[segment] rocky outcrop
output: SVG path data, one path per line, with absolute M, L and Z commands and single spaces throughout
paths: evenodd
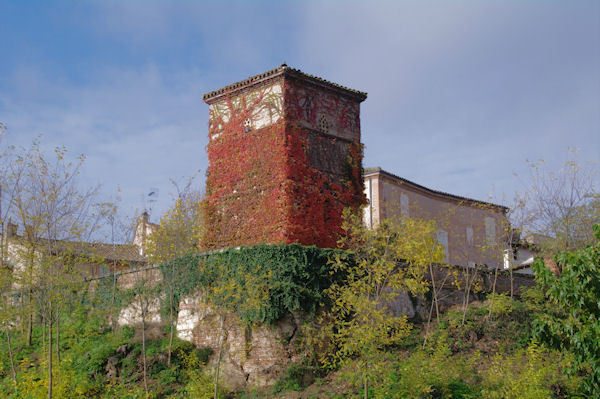
M 242 389 L 248 386 L 259 387 L 272 385 L 286 368 L 289 362 L 298 360 L 299 355 L 295 349 L 295 340 L 301 327 L 302 320 L 299 315 L 294 316 L 289 315 L 273 325 L 261 325 L 247 326 L 235 314 L 218 311 L 202 302 L 200 295 L 184 298 L 181 302 L 177 329 L 179 338 L 189 341 L 198 347 L 209 347 L 213 349 L 213 355 L 209 364 L 214 367 L 208 367 L 215 370 L 221 348 L 221 374 L 225 383 L 230 389 L 237 390 Z
M 221 372 L 222 380 L 231 390 L 242 390 L 250 386 L 259 387 L 273 385 L 291 362 L 299 361 L 301 356 L 296 349 L 296 339 L 303 324 L 303 316 L 299 314 L 293 315 L 289 314 L 273 325 L 264 325 L 260 324 L 249 326 L 243 323 L 235 313 L 222 311 L 206 304 L 200 291 L 199 292 L 181 299 L 177 323 L 177 334 L 179 338 L 190 342 L 199 347 L 209 347 L 214 351 L 207 370 L 215 370 L 221 348 Z M 511 276 L 505 272 L 499 272 L 497 277 L 493 270 L 478 270 L 476 278 L 477 290 L 470 291 L 470 301 L 482 299 L 492 290 L 495 282 L 496 292 L 504 292 L 519 295 L 522 289 L 534 284 L 533 276 L 517 275 Z M 434 274 L 437 286 L 441 288 L 438 294 L 439 301 L 438 305 L 441 311 L 457 304 L 463 304 L 464 268 L 443 268 L 435 267 Z M 416 297 L 404 293 L 400 293 L 387 304 L 390 313 L 396 316 L 405 315 L 414 321 L 427 320 L 431 311 L 431 294 Z M 125 273 L 119 276 L 118 284 L 121 289 L 132 288 L 141 281 L 150 285 L 160 282 L 162 276 L 158 269 L 147 268 L 142 270 Z M 134 300 L 131 304 L 122 310 L 119 316 L 119 324 L 135 325 L 140 323 L 141 316 L 138 302 Z M 159 300 L 155 298 L 149 302 L 147 323 L 160 325 Z M 112 374 L 112 370 L 106 372 Z

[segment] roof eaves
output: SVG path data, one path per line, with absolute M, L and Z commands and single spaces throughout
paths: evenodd
M 480 204 L 493 207 L 501 210 L 505 213 L 510 209 L 504 206 L 492 203 L 461 196 L 441 191 L 431 189 L 414 182 L 391 173 L 384 170 L 380 167 L 373 168 L 363 168 L 363 176 L 365 176 L 378 173 L 403 182 L 413 186 L 417 188 L 436 195 L 446 197 L 455 200 L 461 201 L 465 201 L 476 204 Z
M 206 103 L 210 104 L 214 102 L 218 99 L 226 95 L 242 90 L 250 84 L 255 85 L 282 75 L 294 76 L 311 82 L 326 87 L 349 94 L 362 102 L 366 99 L 367 93 L 352 89 L 332 82 L 316 76 L 304 73 L 301 70 L 289 67 L 285 63 L 278 67 L 258 75 L 252 76 L 246 79 L 226 86 L 220 89 L 204 94 L 203 99 Z

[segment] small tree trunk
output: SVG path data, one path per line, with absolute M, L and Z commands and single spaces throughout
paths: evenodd
M 113 332 L 116 331 L 118 318 L 116 308 L 116 299 L 117 277 L 116 252 L 115 240 L 114 233 L 114 215 L 111 221 L 111 236 L 113 252 L 114 256 L 112 268 L 112 277 L 113 277 L 111 305 L 109 311 L 111 319 L 111 327 Z
M 24 304 L 24 295 L 23 291 L 20 292 L 19 301 L 20 315 L 24 315 L 20 319 L 20 332 L 22 336 L 25 334 L 26 325 L 27 321 L 27 312 L 25 311 Z
M 470 298 L 470 287 L 471 289 L 470 283 L 468 287 L 467 286 L 466 299 L 465 306 L 464 306 L 462 318 L 461 322 L 461 326 L 463 326 L 466 318 L 466 314 L 468 309 L 468 306 Z
M 218 390 L 219 378 L 220 364 L 222 356 L 222 350 L 224 343 L 224 330 L 225 314 L 222 314 L 221 317 L 220 330 L 219 328 L 220 334 L 219 353 L 218 355 L 216 372 L 215 377 L 214 395 L 214 399 L 218 399 Z
M 111 319 L 111 323 L 112 331 L 116 331 L 118 318 L 116 314 L 116 296 L 117 280 L 116 267 L 113 260 L 113 277 L 112 292 L 111 305 L 109 311 Z
M 169 319 L 170 327 L 170 334 L 169 339 L 168 352 L 167 365 L 171 366 L 171 359 L 172 347 L 174 330 L 173 319 L 173 288 L 171 283 L 170 288 L 170 294 L 169 292 L 170 299 L 169 297 L 170 303 Z
M 432 318 L 433 309 L 434 305 L 434 303 L 432 300 L 430 307 L 426 329 L 426 332 L 422 347 L 425 348 L 425 346 L 427 342 L 429 334 L 431 320 Z
M 437 292 L 435 283 L 435 279 L 433 271 L 433 268 L 431 263 L 429 263 L 429 266 L 432 283 L 432 289 L 434 297 L 434 300 L 436 312 L 436 319 L 439 324 L 439 310 Z
M 492 296 L 488 314 L 488 318 L 492 317 L 491 316 L 493 306 L 495 297 L 497 280 L 498 272 L 498 265 L 496 265 L 494 276 L 494 280 L 492 290 Z
M 29 348 L 30 347 L 32 343 L 32 339 L 33 319 L 33 312 L 31 304 L 32 299 L 32 291 L 30 287 L 28 290 L 27 311 L 28 317 L 27 315 L 28 321 L 27 331 L 26 344 Z
M 44 315 L 42 315 L 42 349 L 45 348 L 46 342 L 46 319 Z
M 146 399 L 148 396 L 147 373 L 146 353 L 145 342 L 145 331 L 146 327 L 145 320 L 145 312 L 142 306 L 141 308 L 142 320 L 142 343 L 143 365 L 143 377 Z M 141 299 L 140 303 L 143 307 L 142 301 Z
M 364 380 L 363 384 L 364 388 L 364 399 L 368 399 L 368 378 L 366 374 L 364 376 Z
M 56 321 L 56 350 L 57 362 L 60 363 L 60 316 L 61 315 L 57 314 Z
M 470 297 L 470 290 L 474 281 L 475 281 L 476 274 L 476 270 L 474 270 L 473 273 L 472 277 L 469 278 L 467 273 L 467 284 L 465 288 L 466 290 L 465 299 L 465 303 L 464 305 L 461 326 L 463 326 L 466 318 L 466 315 L 468 308 Z
M 48 391 L 47 398 L 50 399 L 52 398 L 53 372 L 52 367 L 52 320 L 52 307 L 50 302 L 49 308 L 48 327 Z
M 7 342 L 9 354 L 11 369 L 12 378 L 15 385 L 16 387 L 16 371 L 14 363 L 10 334 L 10 330 L 7 329 Z
M 469 289 L 469 267 L 468 263 L 466 267 L 465 265 L 465 287 L 464 291 L 465 293 L 463 296 L 463 315 L 462 320 L 460 323 L 461 327 L 465 322 L 465 316 L 467 313 L 467 308 L 469 305 L 469 293 L 468 295 Z
M 513 273 L 512 266 L 509 270 L 510 278 L 510 297 L 512 301 L 514 293 L 514 288 Z

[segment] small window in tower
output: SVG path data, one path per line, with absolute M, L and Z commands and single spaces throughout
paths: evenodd
M 250 118 L 246 118 L 244 121 L 243 131 L 244 133 L 248 133 L 248 132 L 252 131 L 252 122 Z
M 319 131 L 323 133 L 328 133 L 329 131 L 329 122 L 327 118 L 324 114 L 320 114 L 318 122 L 319 126 Z

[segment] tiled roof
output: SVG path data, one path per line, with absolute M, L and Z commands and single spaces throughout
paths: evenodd
M 499 209 L 504 212 L 508 212 L 509 208 L 504 206 L 474 199 L 460 196 L 444 192 L 431 189 L 406 179 L 393 174 L 384 170 L 379 167 L 374 168 L 364 168 L 363 172 L 363 176 L 379 173 L 403 182 L 430 193 L 438 196 L 442 196 L 453 200 L 462 201 L 474 204 L 480 204 L 493 207 Z
M 137 246 L 129 244 L 116 244 L 113 249 L 113 244 L 100 243 L 94 244 L 88 243 L 87 248 L 81 248 L 83 249 L 87 249 L 91 255 L 99 257 L 103 259 L 142 263 L 146 262 L 147 258 L 139 253 L 139 249 Z
M 147 262 L 147 258 L 139 253 L 139 248 L 131 244 L 115 244 L 115 245 L 104 243 L 93 243 L 76 241 L 58 240 L 51 240 L 51 247 L 53 251 L 64 253 L 72 253 L 78 256 L 83 256 L 97 258 L 110 261 L 114 260 L 119 261 L 137 263 L 143 263 Z M 41 250 L 44 250 L 49 241 L 45 239 L 38 239 L 38 245 Z M 23 236 L 15 236 L 12 238 L 23 241 Z
M 226 93 L 230 93 L 238 91 L 251 84 L 255 84 L 267 80 L 283 75 L 298 77 L 302 79 L 310 81 L 317 84 L 345 92 L 352 95 L 361 101 L 365 100 L 367 96 L 367 93 L 352 89 L 329 81 L 313 75 L 307 74 L 297 69 L 289 67 L 284 63 L 280 66 L 269 71 L 248 78 L 244 80 L 229 85 L 217 90 L 207 93 L 203 95 L 203 100 L 208 103 L 215 98 L 223 96 Z

